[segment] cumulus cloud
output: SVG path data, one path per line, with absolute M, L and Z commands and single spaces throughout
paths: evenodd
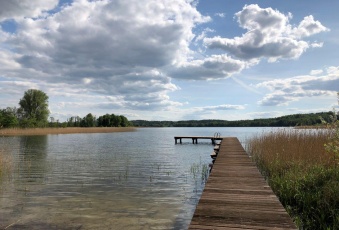
M 291 34 L 294 35 L 299 38 L 307 37 L 324 31 L 328 31 L 329 30 L 318 21 L 314 20 L 314 17 L 311 15 L 304 17 L 304 19 L 302 20 L 297 28 L 293 28 Z
M 172 79 L 201 80 L 210 80 L 226 78 L 260 62 L 260 58 L 265 57 L 272 61 L 282 58 L 297 58 L 309 47 L 320 47 L 322 42 L 307 42 L 303 38 L 328 30 L 311 16 L 306 17 L 298 26 L 294 27 L 288 23 L 292 16 L 283 14 L 270 8 L 263 9 L 256 5 L 249 5 L 235 15 L 240 26 L 249 31 L 242 36 L 230 39 L 219 37 L 208 38 L 214 30 L 208 28 L 195 30 L 198 25 L 211 21 L 210 17 L 203 16 L 196 8 L 195 1 L 189 0 L 76 0 L 57 8 L 58 0 L 0 0 L 0 24 L 8 19 L 15 20 L 16 28 L 14 33 L 8 33 L 0 28 L 0 71 L 1 89 L 8 90 L 6 86 L 20 88 L 20 97 L 25 88 L 40 88 L 52 96 L 56 95 L 71 100 L 59 105 L 70 108 L 82 105 L 98 108 L 124 108 L 132 110 L 164 110 L 178 106 L 183 106 L 181 102 L 172 101 L 169 95 L 180 88 L 174 84 Z M 215 111 L 243 108 L 223 105 L 207 109 Z M 220 48 L 225 51 L 219 52 L 208 48 Z M 192 45 L 196 45 L 196 50 L 192 50 Z M 22 83 L 20 87 L 12 85 Z M 200 35 L 194 33 L 200 30 Z
M 263 99 L 259 101 L 259 104 L 265 106 L 288 105 L 290 102 L 299 100 L 300 98 L 309 97 L 315 97 L 327 95 L 335 95 L 338 89 L 339 81 L 339 67 L 330 67 L 325 70 L 325 74 L 316 76 L 312 75 L 299 76 L 286 79 L 277 79 L 260 83 L 255 86 L 268 89 L 271 93 L 267 94 Z M 316 74 L 320 74 L 323 72 L 317 69 Z
M 188 51 L 188 44 L 193 37 L 191 30 L 194 25 L 207 19 L 203 17 L 188 3 L 181 1 L 138 1 L 131 2 L 121 1 L 77 1 L 66 7 L 61 11 L 52 16 L 38 20 L 28 19 L 24 20 L 20 23 L 18 35 L 10 41 L 11 45 L 22 53 L 22 58 L 17 61 L 26 67 L 40 68 L 32 63 L 48 62 L 51 72 L 60 66 L 72 66 L 73 76 L 81 76 L 84 69 L 86 73 L 93 68 L 97 75 L 106 74 L 106 68 L 110 68 L 109 74 L 118 74 L 130 72 L 130 68 L 145 67 L 161 67 L 176 60 L 185 59 Z M 99 68 L 105 70 L 98 73 Z
M 202 41 L 206 36 L 207 38 L 207 34 L 210 33 L 215 32 L 215 30 L 209 28 L 205 28 L 200 34 L 195 37 L 195 45 L 199 45 L 197 43 L 198 41 Z
M 44 11 L 52 10 L 55 6 L 56 7 L 59 1 L 57 0 L 33 0 L 35 1 L 29 0 L 0 0 L 0 22 L 5 20 L 8 19 L 18 19 L 26 17 L 38 17 L 43 14 Z
M 195 80 L 208 80 L 225 78 L 235 73 L 238 73 L 249 65 L 249 63 L 239 60 L 233 59 L 226 55 L 213 55 L 202 60 L 196 60 L 188 62 L 176 67 L 176 68 L 169 72 L 170 76 L 174 78 L 186 79 Z
M 237 58 L 246 60 L 266 58 L 271 62 L 273 62 L 279 59 L 294 59 L 300 57 L 309 47 L 321 47 L 322 43 L 313 43 L 303 40 L 306 37 L 329 30 L 318 21 L 315 21 L 312 15 L 305 17 L 300 23 L 298 27 L 293 27 L 288 21 L 293 17 L 290 13 L 286 15 L 278 11 L 271 8 L 261 8 L 255 4 L 250 5 L 245 5 L 242 10 L 235 14 L 240 27 L 244 28 L 248 31 L 240 37 L 230 38 L 224 38 L 219 36 L 203 39 L 206 46 L 212 49 L 221 49 L 233 56 Z
M 188 46 L 194 37 L 192 30 L 197 24 L 207 22 L 211 18 L 202 16 L 189 1 L 176 0 L 172 1 L 167 0 L 99 1 L 78 0 L 64 6 L 57 12 L 37 18 L 43 11 L 53 8 L 58 1 L 45 1 L 36 1 L 27 8 L 28 1 L 1 1 L 2 6 L 12 9 L 18 6 L 15 12 L 2 17 L 17 19 L 17 30 L 15 34 L 5 34 L 0 51 L 1 62 L 0 71 L 1 76 L 24 81 L 28 80 L 53 85 L 62 84 L 68 88 L 82 88 L 86 90 L 82 93 L 93 93 L 112 96 L 123 95 L 122 101 L 126 107 L 140 109 L 149 109 L 177 104 L 169 99 L 166 93 L 180 89 L 171 82 L 171 78 L 163 71 L 166 67 L 187 61 L 190 57 L 192 52 Z
M 296 98 L 293 97 L 288 95 L 289 94 L 279 93 L 274 93 L 266 95 L 263 99 L 258 102 L 259 105 L 266 106 L 279 106 L 288 105 L 289 102 L 296 101 Z

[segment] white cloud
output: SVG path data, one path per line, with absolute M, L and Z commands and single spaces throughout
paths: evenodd
M 245 68 L 250 64 L 240 60 L 233 59 L 226 55 L 213 55 L 202 60 L 196 60 L 189 62 L 183 63 L 182 65 L 178 66 L 169 73 L 171 77 L 176 78 L 194 80 L 205 80 L 220 79 L 228 77 L 234 74 L 239 72 Z
M 319 75 L 323 73 L 323 70 L 319 69 L 320 70 L 311 70 L 310 75 Z
M 26 19 L 20 23 L 18 35 L 10 42 L 15 49 L 20 50 L 23 57 L 17 61 L 27 67 L 42 68 L 33 63 L 46 62 L 52 71 L 64 66 L 69 70 L 70 64 L 73 70 L 71 74 L 76 76 L 93 69 L 96 75 L 105 74 L 106 70 L 98 73 L 99 69 L 109 70 L 109 74 L 129 73 L 131 68 L 145 67 L 158 68 L 178 60 L 185 60 L 189 54 L 188 44 L 193 39 L 192 28 L 195 24 L 208 19 L 203 17 L 188 3 L 181 1 L 136 1 L 95 1 L 91 2 L 83 1 L 78 1 L 52 16 L 38 20 Z
M 224 13 L 215 13 L 215 17 L 216 16 L 223 18 L 227 15 Z
M 254 112 L 246 114 L 251 118 L 254 119 L 268 118 L 272 118 L 281 116 L 284 114 L 280 111 L 270 111 L 268 112 Z
M 313 48 L 319 48 L 323 47 L 323 42 L 318 43 L 316 42 L 312 43 L 309 45 Z
M 326 70 L 329 76 L 331 76 L 335 78 L 335 77 L 339 75 L 339 66 L 330 66 L 332 67 L 328 67 Z
M 224 104 L 222 105 L 213 106 L 197 107 L 194 109 L 197 111 L 210 111 L 227 110 L 241 110 L 245 109 L 245 106 L 243 105 L 234 105 L 228 104 Z
M 293 28 L 292 30 L 292 34 L 299 38 L 307 37 L 324 31 L 329 31 L 329 29 L 322 25 L 319 21 L 315 21 L 313 16 L 311 15 L 304 17 L 304 19 L 302 20 L 297 28 Z
M 266 58 L 271 62 L 277 61 L 279 59 L 294 59 L 300 57 L 309 47 L 321 47 L 323 43 L 310 43 L 302 39 L 309 36 L 329 30 L 319 22 L 314 20 L 313 16 L 308 16 L 300 23 L 298 27 L 294 28 L 288 21 L 292 18 L 291 14 L 284 15 L 277 10 L 273 10 L 272 8 L 261 8 L 257 5 L 253 4 L 251 5 L 246 5 L 242 10 L 235 14 L 238 22 L 241 27 L 248 31 L 240 37 L 231 38 L 225 38 L 218 36 L 204 39 L 204 43 L 210 48 L 215 49 L 221 49 L 227 52 L 231 55 L 237 58 L 246 60 Z
M 273 118 L 280 117 L 285 115 L 294 114 L 299 114 L 318 113 L 330 110 L 326 107 L 322 107 L 324 108 L 315 108 L 307 109 L 291 108 L 287 108 L 283 110 L 275 111 L 259 112 L 255 112 L 247 113 L 248 116 L 253 119 L 269 118 Z
M 249 5 L 235 15 L 240 26 L 249 31 L 242 36 L 229 39 L 220 37 L 207 38 L 214 30 L 207 28 L 196 29 L 197 25 L 208 22 L 212 19 L 204 16 L 196 10 L 196 1 L 188 0 L 76 0 L 69 4 L 56 8 L 58 0 L 37 0 L 33 1 L 23 0 L 0 0 L 0 23 L 8 19 L 15 19 L 16 29 L 13 34 L 0 30 L 0 88 L 3 94 L 10 95 L 15 91 L 15 100 L 22 96 L 22 92 L 30 88 L 38 88 L 44 90 L 52 98 L 57 97 L 65 101 L 56 101 L 56 106 L 52 108 L 55 114 L 61 114 L 60 110 L 75 108 L 90 110 L 94 108 L 101 110 L 113 109 L 140 110 L 149 111 L 156 110 L 166 111 L 184 104 L 170 99 L 170 93 L 179 90 L 172 79 L 199 80 L 215 80 L 229 77 L 259 63 L 261 57 L 268 58 L 271 62 L 281 58 L 297 58 L 309 47 L 321 47 L 322 42 L 306 42 L 303 38 L 327 30 L 322 24 L 309 15 L 295 28 L 289 22 L 292 16 L 283 14 L 270 8 L 263 9 L 255 5 Z M 222 105 L 220 106 L 195 108 L 195 112 L 205 112 L 244 108 L 240 106 Z M 204 50 L 211 48 L 222 48 L 221 52 L 213 50 Z M 196 45 L 197 51 L 192 50 L 192 45 Z M 267 82 L 267 87 L 276 88 Z M 333 74 L 338 70 L 332 69 Z M 282 92 L 287 93 L 286 87 Z M 197 30 L 201 34 L 194 34 Z M 223 17 L 224 13 L 217 16 Z M 47 11 L 54 9 L 52 13 Z
M 245 105 L 225 104 L 220 104 L 222 105 L 210 106 L 194 107 L 189 109 L 183 110 L 181 110 L 182 115 L 182 119 L 186 120 L 197 119 L 213 119 L 213 117 L 218 115 L 219 113 L 223 113 L 227 112 L 232 111 L 232 113 L 239 110 L 245 110 Z M 232 117 L 234 115 L 230 114 L 232 115 L 227 115 L 227 117 Z M 238 116 L 237 118 L 233 118 L 235 119 L 239 118 Z
M 21 67 L 22 66 L 13 59 L 16 57 L 18 57 L 18 55 L 11 53 L 12 52 L 0 48 L 0 71 L 2 72 L 6 72 L 9 74 L 16 70 L 20 69 Z
M 16 34 L 10 35 L 3 32 L 6 36 L 2 41 L 0 52 L 0 76 L 6 77 L 16 81 L 31 81 L 50 86 L 50 90 L 58 89 L 57 85 L 63 84 L 62 91 L 75 91 L 79 88 L 84 89 L 77 92 L 82 94 L 87 93 L 98 94 L 115 97 L 121 95 L 124 107 L 139 109 L 153 109 L 181 104 L 170 100 L 168 93 L 179 89 L 166 74 L 163 69 L 172 65 L 185 62 L 191 58 L 192 51 L 188 48 L 195 35 L 191 32 L 197 24 L 207 22 L 211 18 L 202 16 L 191 3 L 191 1 L 171 0 L 96 1 L 78 0 L 62 8 L 56 13 L 33 19 L 38 16 L 45 10 L 53 8 L 56 1 L 46 1 L 39 5 L 37 0 L 33 6 L 35 10 L 19 10 L 29 1 L 15 2 L 20 5 L 17 13 L 7 16 L 16 18 L 17 24 Z M 9 8 L 14 6 L 1 0 L 0 4 L 7 4 Z
M 42 15 L 44 11 L 52 10 L 53 8 L 57 6 L 58 2 L 58 0 L 33 0 L 35 1 L 29 0 L 0 0 L 0 22 L 7 19 L 17 19 L 27 17 L 38 17 Z
M 325 70 L 325 75 L 318 76 L 323 72 L 322 70 L 311 71 L 312 75 L 299 76 L 286 79 L 277 79 L 260 83 L 256 85 L 256 87 L 267 88 L 271 93 L 267 94 L 263 99 L 259 101 L 259 104 L 265 106 L 288 105 L 290 102 L 299 100 L 299 99 L 307 97 L 317 97 L 327 95 L 335 95 L 338 90 L 339 80 L 339 67 L 330 67 Z M 317 76 L 314 76 L 315 73 Z
M 296 99 L 290 96 L 285 95 L 287 94 L 280 93 L 276 92 L 278 93 L 274 93 L 266 95 L 263 99 L 258 102 L 259 105 L 266 106 L 279 106 L 288 105 L 288 103 L 296 100 Z
M 195 42 L 196 46 L 197 44 L 198 41 L 202 41 L 207 35 L 209 33 L 215 32 L 213 29 L 207 28 L 205 29 L 197 36 L 196 35 Z

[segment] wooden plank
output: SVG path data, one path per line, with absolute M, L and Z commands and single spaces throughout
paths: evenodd
M 189 229 L 282 229 L 297 229 L 295 225 L 277 198 L 243 148 L 237 138 L 224 138 L 221 142 L 218 155 L 214 163 L 212 171 L 206 184 L 203 193 L 197 206 L 194 215 L 190 224 Z

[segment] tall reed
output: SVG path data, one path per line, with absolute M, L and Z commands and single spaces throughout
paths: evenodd
M 333 156 L 326 151 L 324 146 L 333 135 L 333 130 L 320 129 L 316 130 L 308 130 L 282 129 L 281 130 L 268 132 L 254 137 L 249 140 L 246 148 L 256 162 L 263 175 L 267 178 L 268 182 L 273 190 L 277 195 L 285 208 L 293 218 L 296 224 L 302 229 L 339 229 L 339 171 L 334 161 Z

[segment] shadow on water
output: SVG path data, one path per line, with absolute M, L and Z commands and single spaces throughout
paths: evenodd
M 47 158 L 47 148 L 48 136 L 46 135 L 44 136 L 24 136 L 20 138 L 20 145 L 18 157 L 19 157 L 18 162 L 17 168 L 18 172 L 18 178 L 15 179 L 22 181 L 20 183 L 45 183 L 46 173 L 48 169 Z

